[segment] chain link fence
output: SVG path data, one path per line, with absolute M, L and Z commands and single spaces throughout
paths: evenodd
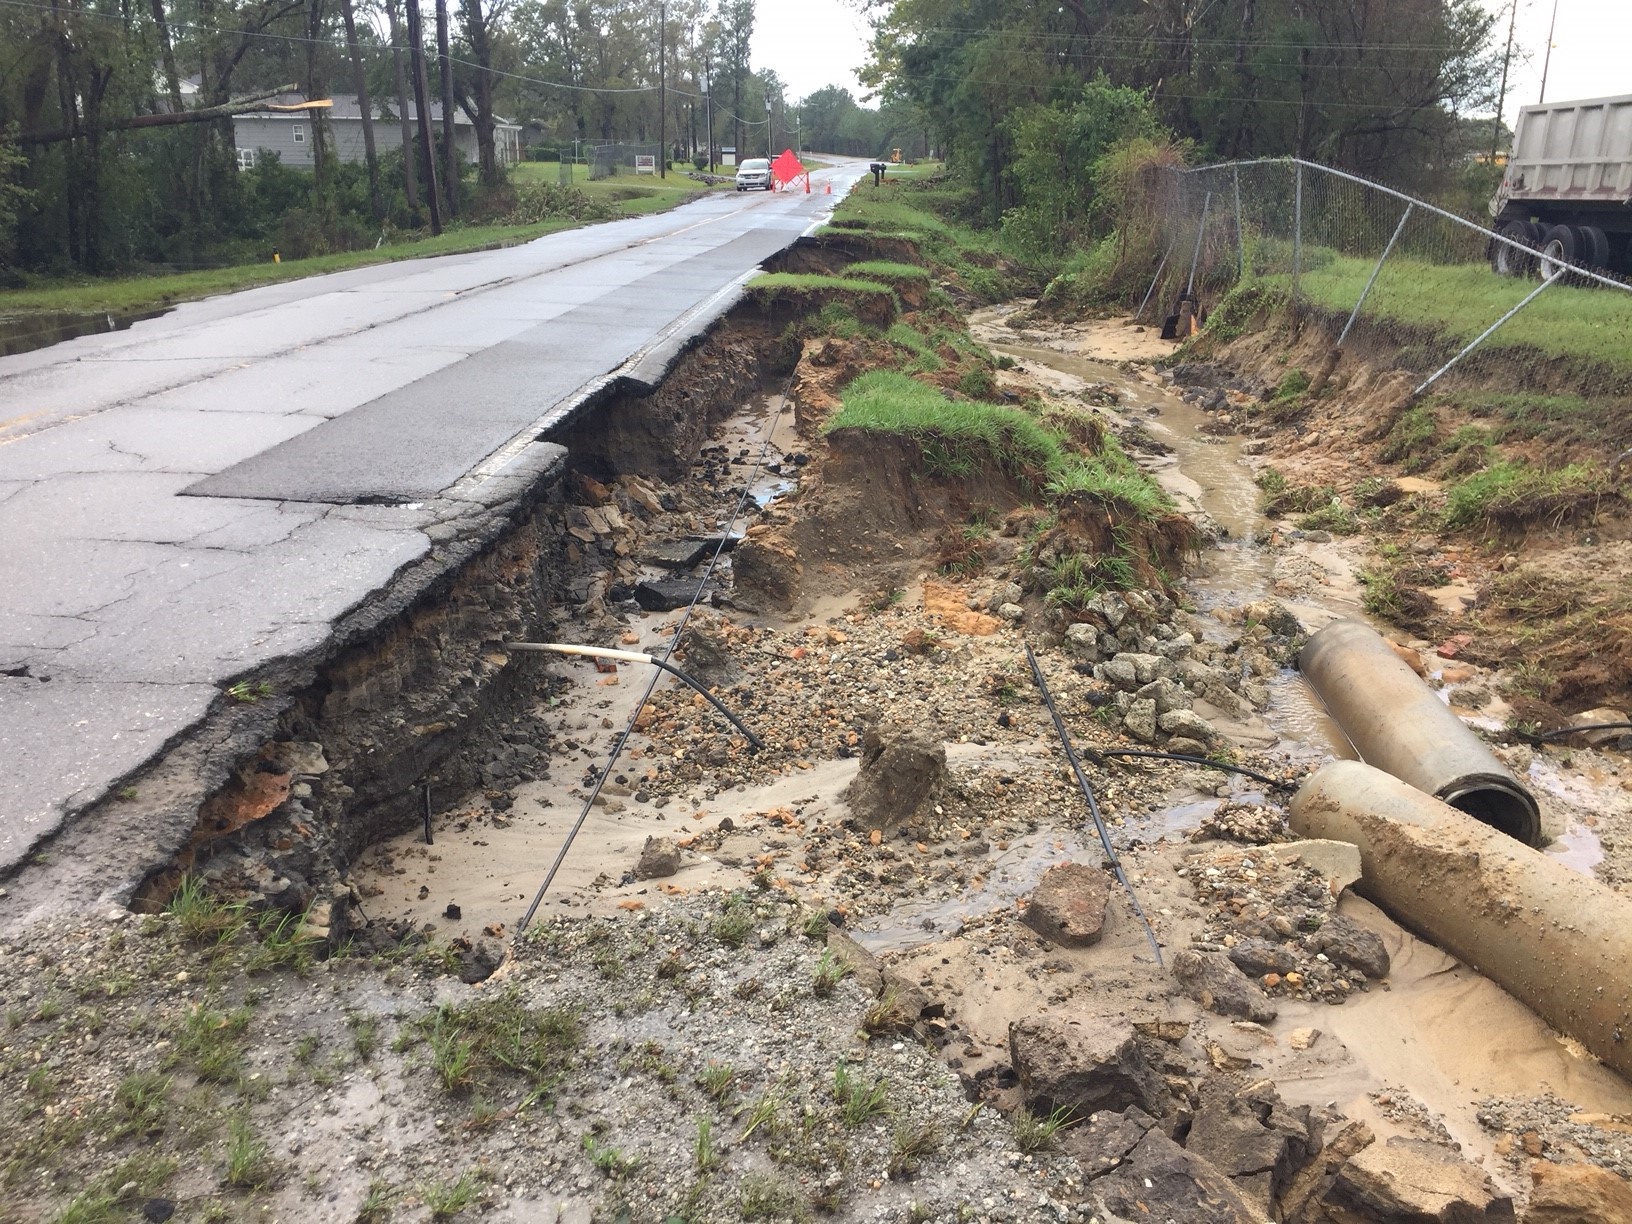
M 1493 234 L 1488 228 L 1381 185 L 1313 163 L 1287 159 L 1154 171 L 1149 229 L 1142 237 L 1154 274 L 1138 306 L 1140 318 L 1166 320 L 1169 328 L 1240 328 L 1247 317 L 1266 307 L 1286 306 L 1299 330 L 1317 325 L 1333 342 L 1327 374 L 1344 346 L 1363 342 L 1372 361 L 1382 358 L 1409 375 L 1417 397 L 1454 373 L 1500 382 L 1515 392 L 1568 392 L 1591 397 L 1632 395 L 1632 289 L 1614 271 L 1571 264 Z M 1614 264 L 1632 263 L 1632 253 L 1616 248 Z
M 586 151 L 591 181 L 600 180 L 620 174 L 634 174 L 638 170 L 656 172 L 662 152 L 660 143 L 610 142 L 592 146 Z

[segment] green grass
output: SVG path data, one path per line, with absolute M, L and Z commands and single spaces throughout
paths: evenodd
M 723 185 L 717 188 L 687 177 L 686 172 L 690 167 L 670 170 L 666 178 L 622 172 L 610 178 L 591 180 L 586 165 L 570 165 L 570 185 L 591 198 L 618 205 L 624 215 L 639 215 L 665 210 L 714 190 L 729 190 Z M 510 180 L 517 185 L 540 183 L 554 185 L 560 183 L 559 164 L 554 162 L 522 162 L 510 168 Z
M 914 282 L 927 282 L 930 278 L 930 272 L 922 266 L 882 260 L 867 260 L 853 263 L 844 268 L 841 275 L 846 278 L 858 278 L 891 283 Z
M 509 247 L 583 224 L 568 218 L 553 218 L 525 226 L 450 224 L 439 237 L 407 235 L 376 248 L 314 257 L 186 272 L 103 279 L 80 277 L 45 280 L 0 294 L 0 317 L 46 313 L 93 314 L 133 314 L 225 293 L 395 261 Z M 666 180 L 628 175 L 590 182 L 585 167 L 579 166 L 572 184 L 592 199 L 614 204 L 623 215 L 641 215 L 665 210 L 708 191 L 708 186 L 672 171 Z M 522 163 L 511 169 L 513 183 L 558 183 L 557 163 Z
M 1366 317 L 1392 321 L 1439 334 L 1462 344 L 1472 340 L 1537 287 L 1534 282 L 1498 277 L 1483 264 L 1439 265 L 1395 255 L 1385 264 L 1365 308 Z M 1632 371 L 1632 291 L 1553 285 L 1485 342 L 1490 350 L 1525 347 L 1550 357 L 1581 358 Z M 1300 291 L 1318 305 L 1346 315 L 1359 299 L 1376 259 L 1361 258 L 1305 248 L 1308 265 L 1300 280 Z M 1290 286 L 1290 275 L 1268 275 L 1257 282 L 1282 291 Z
M 944 394 L 897 371 L 875 370 L 854 379 L 843 392 L 843 405 L 822 428 L 826 434 L 846 428 L 906 435 L 924 444 L 932 467 L 941 466 L 945 475 L 966 475 L 984 461 L 1017 474 L 1030 470 L 1044 472 L 1065 468 L 1066 456 L 1061 439 L 1021 411 L 978 402 L 949 400 Z M 929 451 L 936 447 L 938 458 Z
M 893 295 L 893 290 L 885 284 L 860 278 L 797 273 L 763 273 L 749 282 L 748 291 L 752 294 L 763 296 L 785 293 L 803 294 L 819 291 L 836 291 L 848 293 Z
M 494 249 L 516 245 L 577 224 L 561 218 L 523 227 L 496 225 L 449 228 L 439 237 L 415 238 L 371 249 L 307 258 L 181 273 L 104 279 L 77 278 L 52 281 L 0 294 L 0 317 L 47 313 L 138 313 L 181 302 L 319 275 L 408 259 Z
M 1063 436 L 1049 429 L 1022 410 L 970 400 L 949 400 L 944 393 L 899 371 L 875 370 L 862 375 L 845 387 L 841 409 L 823 425 L 824 434 L 845 429 L 904 435 L 919 442 L 930 474 L 956 480 L 993 467 L 1017 478 L 1039 481 L 1052 496 L 1089 495 L 1109 505 L 1122 505 L 1144 519 L 1156 518 L 1171 507 L 1171 499 L 1107 437 L 1104 450 L 1095 455 L 1074 454 Z
M 583 1038 L 582 1025 L 576 1013 L 566 1009 L 529 1010 L 513 992 L 455 1007 L 446 1003 L 413 1025 L 431 1049 L 431 1069 L 446 1093 L 465 1094 L 497 1082 L 501 1076 L 520 1077 L 527 1089 L 526 1104 L 547 1096 L 565 1071 Z
M 1500 461 L 1454 485 L 1446 492 L 1445 525 L 1452 529 L 1491 527 L 1508 530 L 1536 524 L 1556 525 L 1594 511 L 1603 497 L 1615 495 L 1604 470 L 1573 464 L 1557 469 L 1538 469 L 1523 463 Z

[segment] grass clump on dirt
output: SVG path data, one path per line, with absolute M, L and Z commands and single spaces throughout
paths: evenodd
M 1566 522 L 1594 515 L 1605 497 L 1619 497 L 1602 472 L 1575 463 L 1556 469 L 1536 468 L 1524 463 L 1503 460 L 1453 485 L 1447 493 L 1445 523 L 1448 530 L 1490 528 L 1502 531 L 1515 531 L 1538 525 L 1557 526 Z
M 514 992 L 456 1007 L 447 1003 L 416 1022 L 415 1027 L 430 1050 L 430 1067 L 441 1087 L 451 1095 L 491 1087 L 504 1074 L 520 1077 L 528 1087 L 523 1105 L 548 1096 L 567 1069 L 583 1037 L 579 1016 L 567 1009 L 529 1010 Z
M 1385 439 L 1380 457 L 1385 462 L 1402 464 L 1407 473 L 1419 472 L 1428 466 L 1436 451 L 1435 443 L 1439 427 L 1435 412 L 1427 405 L 1416 405 L 1404 412 L 1395 422 Z
M 852 429 L 909 436 L 921 444 L 931 474 L 948 477 L 968 476 L 983 466 L 995 467 L 1014 476 L 1043 476 L 1065 467 L 1066 456 L 1061 439 L 1018 410 L 972 401 L 951 401 L 941 392 L 898 371 L 876 370 L 859 376 L 845 389 L 842 408 L 824 424 L 823 433 Z

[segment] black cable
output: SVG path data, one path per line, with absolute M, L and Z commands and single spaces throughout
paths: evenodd
M 1632 722 L 1621 721 L 1567 726 L 1559 727 L 1545 732 L 1533 733 L 1516 730 L 1511 731 L 1516 737 L 1527 742 L 1538 743 L 1545 742 L 1555 739 L 1567 738 L 1574 734 L 1599 730 L 1625 730 L 1632 731 Z
M 1087 779 L 1068 731 L 1054 704 L 1036 657 L 1029 644 L 1025 643 L 1026 656 L 1036 683 L 1051 717 L 1067 758 L 1084 795 L 1105 853 L 1117 878 L 1125 889 L 1134 912 L 1143 926 L 1159 967 L 1163 964 L 1159 942 L 1122 867 L 1111 841 L 1092 788 Z M 1086 749 L 1097 764 L 1103 765 L 1105 759 L 1091 749 Z
M 1171 760 L 1193 764 L 1238 774 L 1259 781 L 1276 789 L 1295 790 L 1300 783 L 1274 778 L 1245 767 L 1222 762 L 1198 755 L 1144 750 L 1120 749 L 1111 749 L 1103 751 L 1102 756 L 1107 758 L 1128 757 Z

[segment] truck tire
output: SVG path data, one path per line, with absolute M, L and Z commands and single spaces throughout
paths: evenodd
M 1565 269 L 1565 265 L 1579 263 L 1580 243 L 1576 229 L 1565 225 L 1553 225 L 1546 230 L 1539 249 L 1538 270 L 1543 278 L 1549 278 Z
M 1490 266 L 1496 274 L 1506 277 L 1528 277 L 1534 273 L 1536 266 L 1536 256 L 1530 252 L 1518 250 L 1504 242 L 1492 240 L 1489 245 Z M 1512 220 L 1499 225 L 1495 234 L 1527 247 L 1532 253 L 1539 245 L 1543 227 L 1527 221 Z
M 1600 272 L 1606 270 L 1609 265 L 1609 241 L 1603 229 L 1593 226 L 1577 226 L 1576 229 L 1582 264 Z

